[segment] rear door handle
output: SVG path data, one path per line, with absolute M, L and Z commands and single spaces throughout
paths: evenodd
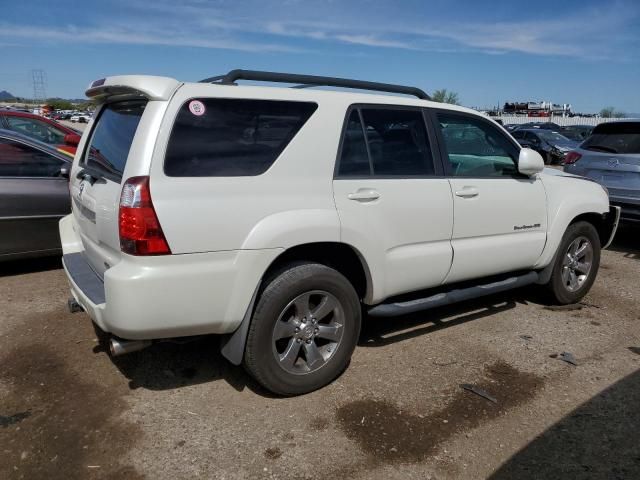
M 459 197 L 466 198 L 471 198 L 475 197 L 479 195 L 479 190 L 475 187 L 464 186 L 463 189 L 455 191 L 455 195 Z
M 358 191 L 348 194 L 348 199 L 361 202 L 369 202 L 374 201 L 380 198 L 380 194 L 376 190 L 370 189 L 359 189 Z

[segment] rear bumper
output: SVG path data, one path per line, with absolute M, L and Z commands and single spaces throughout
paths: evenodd
M 77 302 L 99 327 L 103 330 L 108 331 L 104 321 L 105 308 L 104 289 L 104 284 L 101 280 L 89 266 L 82 254 L 76 253 L 63 254 L 63 266 L 69 282 L 72 295 Z
M 275 258 L 281 253 L 280 249 L 244 250 L 150 257 L 137 257 L 126 255 L 115 265 L 105 271 L 104 278 L 100 278 L 91 268 L 82 251 L 64 251 L 63 262 L 71 288 L 72 295 L 101 329 L 125 339 L 141 340 L 207 334 L 224 334 L 233 332 L 240 324 L 251 301 L 252 295 L 264 272 Z M 76 235 L 72 228 L 64 228 L 64 222 L 73 222 L 72 217 L 65 217 L 60 224 L 61 235 Z M 78 245 L 75 241 L 63 238 L 63 244 Z

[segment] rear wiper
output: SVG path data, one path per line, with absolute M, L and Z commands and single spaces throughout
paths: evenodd
M 617 153 L 619 152 L 615 149 L 610 147 L 595 145 L 591 145 L 587 147 L 584 147 L 588 150 L 593 150 L 605 152 L 610 153 Z
M 90 168 L 85 166 L 80 170 L 76 176 L 77 179 L 82 179 L 88 181 L 92 186 L 98 181 L 104 179 L 103 174 L 97 169 Z

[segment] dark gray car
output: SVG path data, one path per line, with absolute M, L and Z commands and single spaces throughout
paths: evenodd
M 622 207 L 622 219 L 626 221 L 640 222 L 640 120 L 626 120 L 599 124 L 595 127 L 590 137 L 585 140 L 578 148 L 568 154 L 565 160 L 565 168 L 566 172 L 591 178 L 608 188 L 611 204 Z
M 61 250 L 58 228 L 58 220 L 70 212 L 70 203 L 68 185 L 68 172 L 73 158 L 48 145 L 20 134 L 6 130 L 0 130 L 0 261 L 20 258 L 53 255 L 59 254 Z
M 571 140 L 556 132 L 546 129 L 525 129 L 521 128 L 512 132 L 512 136 L 519 142 L 521 146 L 530 148 L 539 152 L 543 158 L 546 164 L 563 163 L 565 155 L 570 151 L 576 148 L 579 144 L 578 142 Z

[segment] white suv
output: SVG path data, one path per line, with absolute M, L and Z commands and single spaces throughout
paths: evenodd
M 148 76 L 119 76 L 93 81 L 86 94 L 99 105 L 80 142 L 70 176 L 73 213 L 60 221 L 64 265 L 71 285 L 70 309 L 84 309 L 99 327 L 110 334 L 113 355 L 139 349 L 155 340 L 209 334 L 223 334 L 222 352 L 232 363 L 241 364 L 266 388 L 283 396 L 307 392 L 331 382 L 347 365 L 356 344 L 363 315 L 394 316 L 534 283 L 546 286 L 553 302 L 574 303 L 587 293 L 597 274 L 601 249 L 614 235 L 620 211 L 610 208 L 607 192 L 597 183 L 544 168 L 542 158 L 533 150 L 523 149 L 501 126 L 470 109 L 433 102 L 417 88 L 332 78 L 236 70 L 195 84 Z M 236 85 L 241 79 L 386 91 L 384 95 L 313 89 Z

